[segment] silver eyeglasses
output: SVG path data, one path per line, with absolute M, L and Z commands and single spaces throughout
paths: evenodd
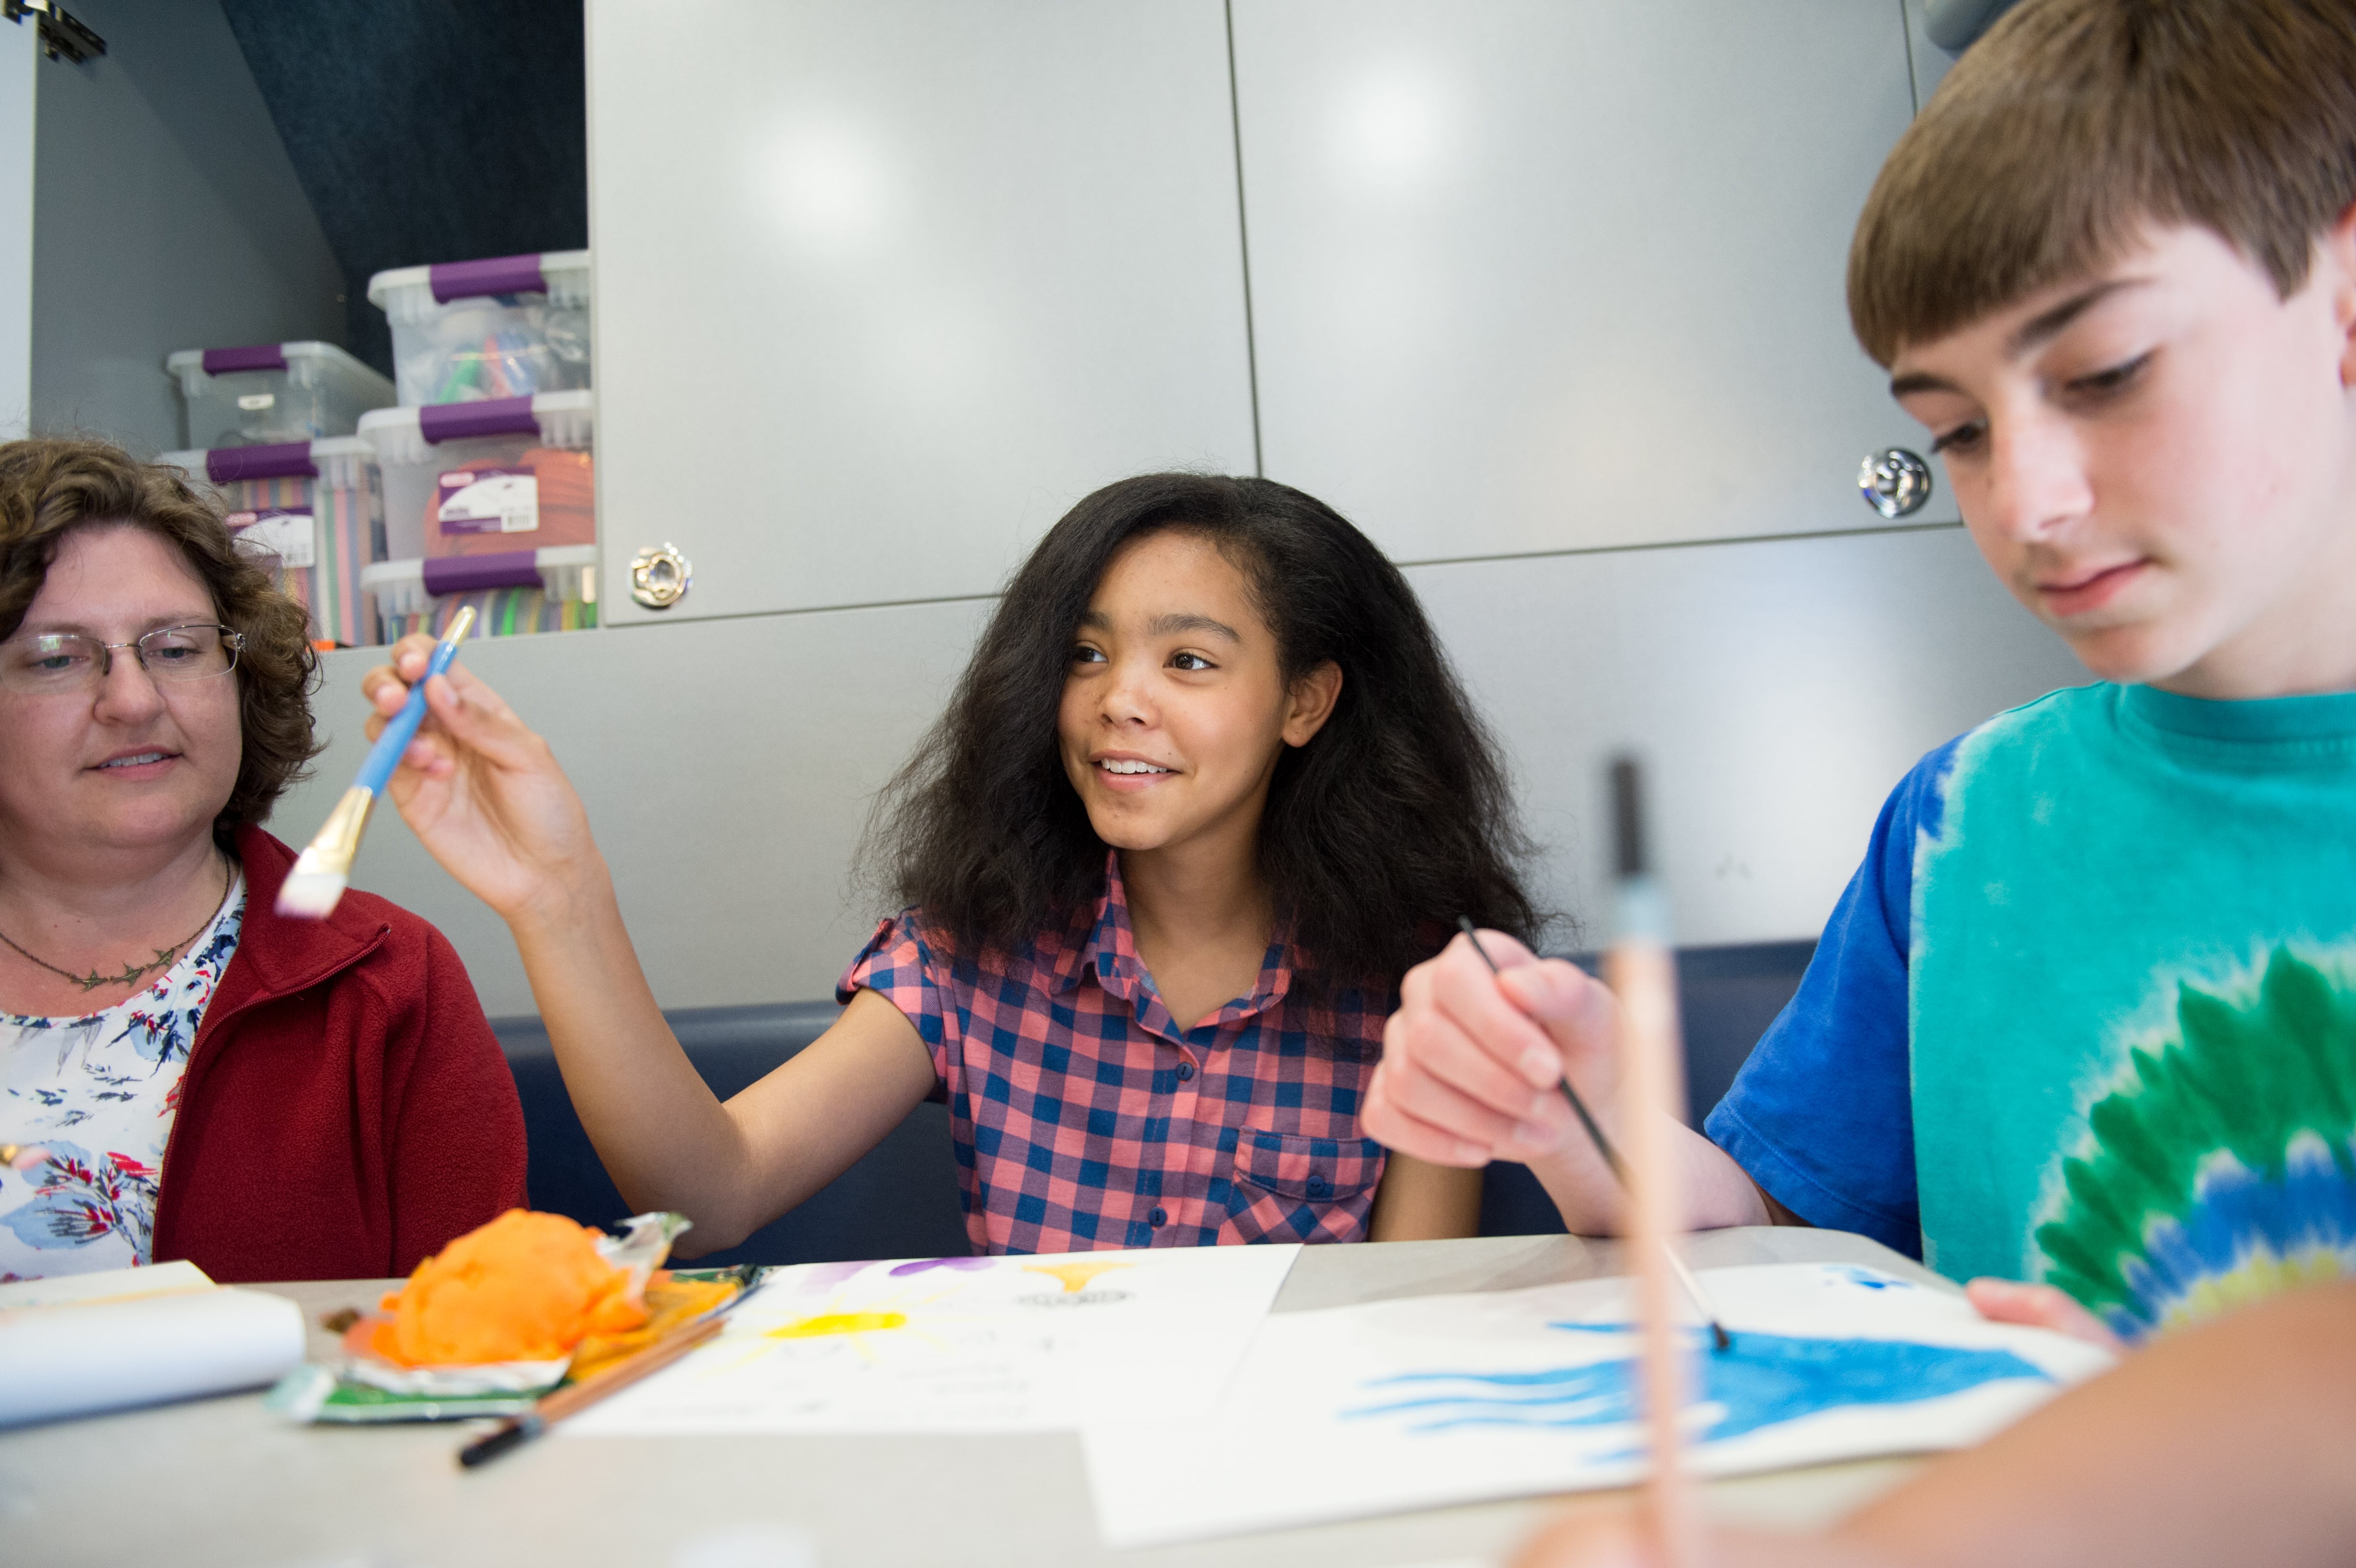
M 13 638 L 0 645 L 0 688 L 37 694 L 78 692 L 96 688 L 111 672 L 112 651 L 132 649 L 147 676 L 159 682 L 185 682 L 213 678 L 231 672 L 245 642 L 242 635 L 225 625 L 191 624 L 156 629 L 130 643 L 112 645 L 76 634 L 46 634 Z

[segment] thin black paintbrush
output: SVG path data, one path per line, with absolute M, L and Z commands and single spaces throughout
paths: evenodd
M 1565 1075 L 1558 1083 L 1599 1155 L 1626 1193 L 1630 1189 L 1627 1171 L 1619 1155 L 1575 1086 Z M 1731 1339 L 1697 1281 L 1672 1249 L 1665 1253 L 1673 1271 L 1709 1328 L 1715 1348 L 1721 1352 L 1731 1348 Z M 1503 974 L 1482 943 L 1476 928 L 1469 917 L 1460 916 L 1459 924 L 1473 950 L 1494 974 Z

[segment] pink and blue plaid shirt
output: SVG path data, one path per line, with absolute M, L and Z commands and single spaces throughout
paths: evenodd
M 1106 891 L 1085 923 L 1040 935 L 1016 955 L 955 955 L 912 909 L 884 922 L 837 987 L 841 1002 L 864 987 L 890 998 L 919 1029 L 951 1114 L 968 1231 L 977 1250 L 1031 1253 L 1262 1242 L 1347 1242 L 1364 1239 L 1386 1151 L 1363 1133 L 1359 1115 L 1392 997 L 1344 990 L 1313 1010 L 1290 998 L 1293 952 L 1282 938 L 1269 946 L 1255 989 L 1189 1030 L 1174 1022 L 1136 953 L 1117 856 L 1109 856 Z

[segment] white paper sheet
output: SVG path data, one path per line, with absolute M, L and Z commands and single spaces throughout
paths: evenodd
M 305 1327 L 299 1307 L 287 1298 L 259 1291 L 209 1286 L 129 1298 L 14 1307 L 0 1311 L 0 1427 L 264 1386 L 301 1363 L 305 1349 Z M 159 1271 L 123 1271 L 145 1276 Z
M 1101 1529 L 1108 1545 L 1124 1548 L 1486 1499 L 1627 1485 L 1642 1476 L 1644 1438 L 1629 1392 L 1630 1282 L 1607 1279 L 1490 1294 L 1415 1298 L 1269 1317 L 1215 1413 L 1196 1423 L 1095 1422 L 1082 1435 Z M 1699 1473 L 1719 1476 L 1965 1445 L 1988 1435 L 2070 1383 L 2110 1364 L 2106 1353 L 2055 1334 L 1984 1323 L 1960 1296 L 1855 1265 L 1783 1264 L 1708 1271 L 1704 1280 L 1736 1342 L 1730 1356 L 1706 1356 L 1697 1329 L 1690 1460 Z M 1240 1434 L 1269 1462 L 1223 1467 L 1216 1487 L 1172 1487 L 1168 1481 Z
M 215 1289 L 215 1283 L 190 1261 L 176 1260 L 147 1266 L 56 1275 L 0 1285 L 0 1309 L 72 1303 L 86 1303 Z
M 1267 1313 L 1300 1247 L 1283 1245 L 1099 1252 L 1070 1254 L 804 1265 L 774 1271 L 718 1338 L 663 1372 L 565 1423 L 556 1430 L 575 1436 L 700 1433 L 947 1433 L 1075 1430 L 1089 1418 L 1173 1419 L 1208 1413 Z

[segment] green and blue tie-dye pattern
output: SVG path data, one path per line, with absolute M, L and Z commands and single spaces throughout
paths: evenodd
M 1913 1116 L 1925 1257 L 1943 1273 L 2051 1279 L 2133 1339 L 2317 1276 L 2356 1272 L 2356 695 L 2221 704 L 2104 685 L 2057 694 L 1993 720 L 1957 748 L 1939 823 L 1916 845 L 1909 977 Z
M 2285 948 L 2276 949 L 2254 996 L 2240 1004 L 2187 985 L 2179 986 L 2177 1036 L 2157 1051 L 2135 1050 L 2131 1082 L 2097 1102 L 2088 1114 L 2091 1152 L 2062 1162 L 2067 1208 L 2034 1233 L 2047 1264 L 2045 1275 L 2133 1339 L 2301 1283 L 2356 1274 L 2356 994 Z

